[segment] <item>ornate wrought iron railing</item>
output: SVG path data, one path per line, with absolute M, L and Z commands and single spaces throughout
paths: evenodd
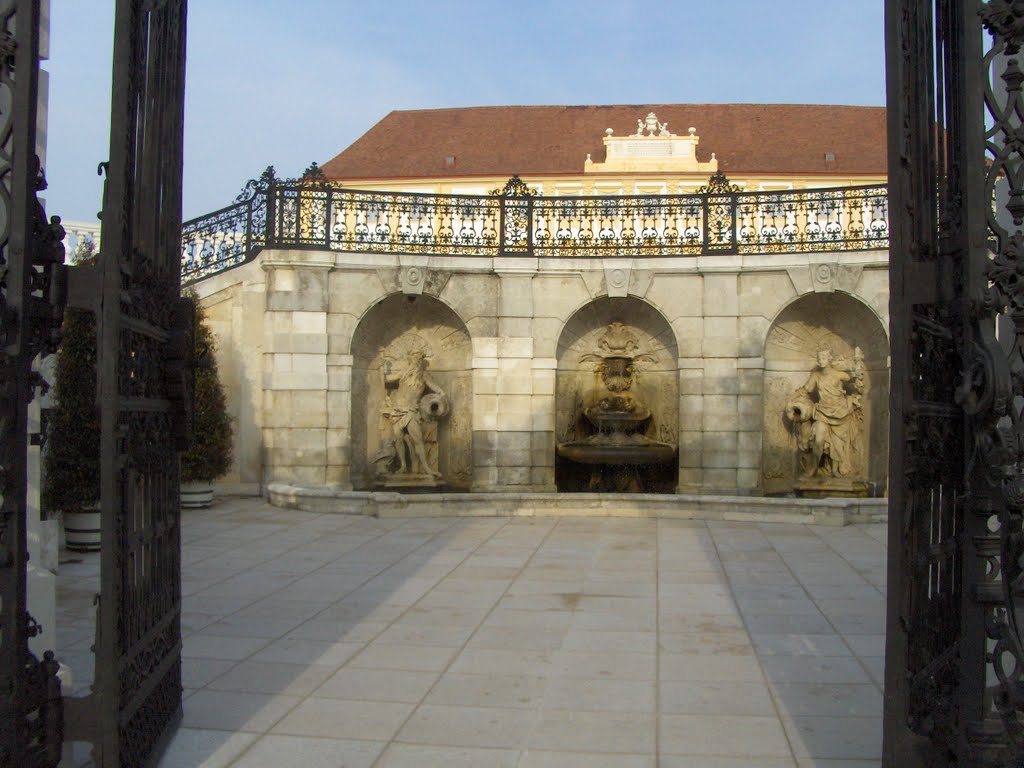
M 465 256 L 513 255 L 581 258 L 612 255 L 649 257 L 888 249 L 889 222 L 886 186 L 876 186 L 745 193 L 719 175 L 695 193 L 684 195 L 537 197 L 515 176 L 502 190 L 486 196 L 448 195 L 353 190 L 321 182 L 250 182 L 250 193 L 231 206 L 183 224 L 183 279 L 189 282 L 249 261 L 262 247 L 307 248 L 356 252 L 419 253 Z
M 190 283 L 252 260 L 267 243 L 268 233 L 268 192 L 273 179 L 266 174 L 259 179 L 248 182 L 234 203 L 211 213 L 182 223 L 182 283 Z
M 443 253 L 457 255 L 498 255 L 502 241 L 497 232 L 501 215 L 501 199 L 497 197 L 374 192 L 366 192 L 327 186 L 309 187 L 291 185 L 274 187 L 273 194 L 275 200 L 274 245 L 281 247 L 307 247 L 351 251 L 407 252 Z

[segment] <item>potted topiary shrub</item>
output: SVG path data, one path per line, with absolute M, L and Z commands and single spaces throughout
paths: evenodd
M 48 431 L 43 461 L 42 503 L 45 508 L 61 515 L 65 531 L 65 546 L 75 551 L 97 551 L 100 547 L 100 459 L 100 416 L 97 403 L 96 360 L 96 320 L 94 314 L 86 310 L 67 308 L 64 315 L 54 372 L 53 401 L 48 418 Z M 94 241 L 82 240 L 71 260 L 76 264 L 94 264 L 96 260 Z
M 213 481 L 226 474 L 232 462 L 232 426 L 217 368 L 214 339 L 201 306 L 196 303 L 195 354 L 198 365 L 195 372 L 193 439 L 188 450 L 181 454 L 181 505 L 188 508 L 207 507 L 213 502 Z

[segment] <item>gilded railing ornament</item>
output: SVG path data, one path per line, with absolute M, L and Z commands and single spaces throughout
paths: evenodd
M 730 182 L 725 174 L 721 172 L 717 172 L 710 177 L 708 183 L 700 187 L 695 191 L 699 194 L 708 194 L 717 195 L 734 193 L 738 193 L 743 191 L 741 187 Z
M 273 165 L 268 165 L 260 175 L 259 177 L 247 181 L 238 195 L 235 199 L 234 203 L 242 203 L 248 201 L 256 195 L 265 194 L 269 190 L 271 186 L 278 182 L 275 169 Z
M 508 197 L 533 197 L 537 196 L 537 192 L 533 190 L 517 175 L 513 175 L 506 183 L 503 189 L 494 189 L 490 195 Z

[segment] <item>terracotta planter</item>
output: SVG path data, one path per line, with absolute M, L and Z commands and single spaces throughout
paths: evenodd
M 180 487 L 181 508 L 203 508 L 208 507 L 212 504 L 214 492 L 212 483 L 182 483 Z
M 98 552 L 101 547 L 101 511 L 96 507 L 77 512 L 63 512 L 62 514 L 65 536 L 65 545 L 68 550 L 79 552 Z

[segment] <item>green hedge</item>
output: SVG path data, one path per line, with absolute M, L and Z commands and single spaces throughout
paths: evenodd
M 48 419 L 48 432 L 44 457 L 43 508 L 52 511 L 76 512 L 100 502 L 100 417 L 96 402 L 96 323 L 92 312 L 68 308 L 64 315 L 61 344 L 57 354 L 54 387 L 54 404 Z
M 195 375 L 194 437 L 190 448 L 181 455 L 181 483 L 208 483 L 227 473 L 232 463 L 232 425 L 227 410 L 224 392 L 218 376 L 214 338 L 207 324 L 203 308 L 196 304 L 196 351 L 197 361 L 205 348 L 204 367 L 197 368 Z

